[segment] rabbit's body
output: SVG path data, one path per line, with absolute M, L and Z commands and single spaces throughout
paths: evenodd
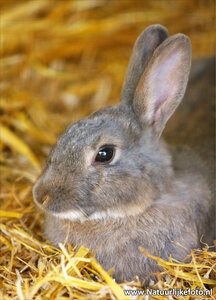
M 176 133 L 167 130 L 166 134 L 168 141 L 177 140 L 177 148 L 172 147 L 168 150 L 166 145 L 159 137 L 167 121 L 183 97 L 190 68 L 190 42 L 184 35 L 176 35 L 167 39 L 167 32 L 163 27 L 156 25 L 148 28 L 141 35 L 136 42 L 124 84 L 120 104 L 102 109 L 87 118 L 72 124 L 60 138 L 51 153 L 40 178 L 34 188 L 34 197 L 37 204 L 47 212 L 45 216 L 45 233 L 54 245 L 65 241 L 66 237 L 72 245 L 85 246 L 96 252 L 96 257 L 106 270 L 114 266 L 114 276 L 117 281 L 134 279 L 137 274 L 142 278 L 149 277 L 151 273 L 160 270 L 156 263 L 142 254 L 138 249 L 140 245 L 150 253 L 168 260 L 170 253 L 175 259 L 182 260 L 191 249 L 199 246 L 202 234 L 204 240 L 211 243 L 213 238 L 213 227 L 214 217 L 213 202 L 210 187 L 211 170 L 208 161 L 202 161 L 203 154 L 202 142 L 193 133 L 193 128 L 198 129 L 187 120 L 179 127 L 173 120 L 173 130 L 177 128 L 180 137 L 176 140 Z M 194 113 L 193 122 L 197 122 L 198 116 Z M 193 109 L 186 110 L 185 118 Z M 166 84 L 162 85 L 162 79 L 166 77 Z M 191 145 L 194 149 L 190 150 L 186 145 Z M 205 136 L 207 145 L 207 124 Z M 188 87 L 189 98 L 191 92 Z
M 171 119 L 165 130 L 164 135 L 171 148 L 173 165 L 174 169 L 181 170 L 189 173 L 200 174 L 207 183 L 210 191 L 210 199 L 207 203 L 209 213 L 205 221 L 205 212 L 198 218 L 201 228 L 206 228 L 206 232 L 202 231 L 202 241 L 211 245 L 213 240 L 216 239 L 216 219 L 215 196 L 215 143 L 216 139 L 215 132 L 215 56 L 194 61 L 192 67 L 186 94 L 176 113 Z M 205 227 L 202 223 L 202 220 L 207 223 Z M 192 184 L 191 189 L 195 189 Z

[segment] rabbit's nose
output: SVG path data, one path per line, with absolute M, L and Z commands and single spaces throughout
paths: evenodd
M 43 189 L 40 184 L 36 183 L 33 189 L 33 196 L 35 203 L 42 207 L 46 208 L 51 198 L 48 192 Z
M 50 195 L 49 194 L 45 194 L 41 199 L 41 204 L 46 208 L 50 200 Z
M 47 193 L 45 194 L 44 195 L 39 197 L 37 196 L 35 197 L 34 195 L 35 202 L 41 206 L 45 208 L 47 208 L 48 205 L 51 197 L 49 197 L 51 196 Z

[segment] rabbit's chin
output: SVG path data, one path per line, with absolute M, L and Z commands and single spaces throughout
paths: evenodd
M 116 219 L 125 218 L 131 216 L 139 215 L 139 214 L 143 213 L 147 206 L 140 203 L 138 203 L 136 204 L 127 205 L 126 207 L 122 208 L 109 209 L 92 213 L 90 216 L 86 216 L 82 211 L 78 210 L 73 210 L 65 212 L 53 213 L 55 212 L 48 212 L 52 215 L 58 218 L 62 219 L 69 220 L 72 222 L 78 222 L 76 221 L 82 222 L 94 220 L 99 220 Z

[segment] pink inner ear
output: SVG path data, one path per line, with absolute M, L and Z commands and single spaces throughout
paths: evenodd
M 168 56 L 163 57 L 158 61 L 154 67 L 153 74 L 151 80 L 152 84 L 153 102 L 153 119 L 155 122 L 159 118 L 162 111 L 161 109 L 166 110 L 166 105 L 173 105 L 169 103 L 172 99 L 175 100 L 175 96 L 178 92 L 180 82 L 181 78 L 181 72 L 179 72 L 180 65 L 181 63 L 182 55 L 181 51 L 178 51 L 180 49 L 175 49 L 176 51 L 172 53 Z
M 168 97 L 168 94 L 163 94 L 163 95 L 161 94 L 159 98 L 158 98 L 156 103 L 154 104 L 156 105 L 154 109 L 153 118 L 154 123 L 159 117 L 160 112 L 160 108 L 163 103 L 165 103 Z

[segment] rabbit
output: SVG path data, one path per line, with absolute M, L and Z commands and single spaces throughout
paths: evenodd
M 198 126 L 203 127 L 201 123 L 191 125 L 191 121 L 197 121 L 198 117 L 192 109 L 204 100 L 207 108 L 209 83 L 204 91 L 200 91 L 201 86 L 193 85 L 198 77 L 198 82 L 204 80 L 205 74 L 212 63 L 195 68 L 191 90 L 189 87 L 184 103 L 191 96 L 190 108 L 184 120 L 180 109 L 179 125 L 171 117 L 184 96 L 189 76 L 191 64 L 191 44 L 188 37 L 181 33 L 168 37 L 168 30 L 161 25 L 156 24 L 146 28 L 136 40 L 123 85 L 120 101 L 117 105 L 100 109 L 89 116 L 70 125 L 57 141 L 50 154 L 39 178 L 33 188 L 34 201 L 45 213 L 44 231 L 49 240 L 56 246 L 67 239 L 74 246 L 85 246 L 96 252 L 96 258 L 106 270 L 114 268 L 113 276 L 117 282 L 132 281 L 137 275 L 141 280 L 153 278 L 153 273 L 161 270 L 157 263 L 140 252 L 139 245 L 152 254 L 169 261 L 170 255 L 177 260 L 183 260 L 190 250 L 200 246 L 200 238 L 212 244 L 214 231 L 214 210 L 213 191 L 210 181 L 210 165 L 204 159 L 210 159 L 205 142 L 210 136 L 195 136 Z M 160 136 L 170 118 L 171 128 L 164 131 L 170 146 Z M 208 112 L 202 111 L 203 122 L 211 118 Z

